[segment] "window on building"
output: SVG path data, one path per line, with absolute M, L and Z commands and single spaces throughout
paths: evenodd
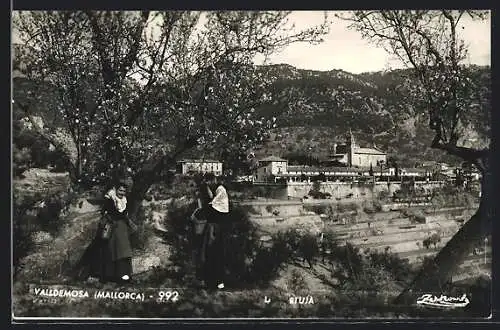
M 263 170 L 265 174 L 267 172 L 267 168 L 265 168 Z

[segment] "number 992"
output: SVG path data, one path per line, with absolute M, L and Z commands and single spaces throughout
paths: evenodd
M 179 300 L 179 293 L 176 291 L 160 291 L 158 294 L 158 299 L 156 299 L 160 302 L 175 302 Z

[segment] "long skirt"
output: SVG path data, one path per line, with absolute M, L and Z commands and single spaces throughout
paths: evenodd
M 77 266 L 80 277 L 92 276 L 100 279 L 101 281 L 106 282 L 113 281 L 111 282 L 119 281 L 122 276 L 126 275 L 131 276 L 133 271 L 132 266 L 131 257 L 129 253 L 118 253 L 124 251 L 116 248 L 118 247 L 130 245 L 127 238 L 127 242 L 123 242 L 123 238 L 122 234 L 118 240 L 114 233 L 110 239 L 101 239 L 102 230 L 99 229 L 94 239 L 86 249 Z M 114 235 L 116 239 L 112 239 Z
M 225 281 L 226 252 L 226 226 L 226 214 L 218 212 L 212 208 L 209 210 L 208 222 L 202 235 L 200 245 L 200 254 L 201 270 L 202 276 L 208 286 L 213 287 L 220 283 Z

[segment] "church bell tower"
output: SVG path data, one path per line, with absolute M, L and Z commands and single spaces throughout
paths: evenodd
M 349 133 L 346 137 L 346 143 L 348 155 L 348 166 L 351 167 L 353 166 L 354 158 L 354 154 L 357 147 L 356 144 L 354 136 L 351 129 L 349 129 Z

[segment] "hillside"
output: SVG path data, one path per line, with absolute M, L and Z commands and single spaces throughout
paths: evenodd
M 333 143 L 342 141 L 344 135 L 351 129 L 360 145 L 374 145 L 385 151 L 403 166 L 414 166 L 418 161 L 435 160 L 457 164 L 461 161 L 429 147 L 434 134 L 428 127 L 428 121 L 426 110 L 419 106 L 416 100 L 412 99 L 410 89 L 415 83 L 408 70 L 398 70 L 387 72 L 352 74 L 341 70 L 321 71 L 301 70 L 289 65 L 270 65 L 258 67 L 266 79 L 273 82 L 269 92 L 271 101 L 257 109 L 258 114 L 266 118 L 277 117 L 278 128 L 272 131 L 264 144 L 256 148 L 256 155 L 276 154 L 285 157 L 294 154 L 304 154 L 320 159 L 329 156 L 333 147 Z M 488 118 L 490 110 L 490 68 L 473 66 L 469 68 L 476 85 L 482 91 L 475 91 L 482 96 L 475 111 L 470 114 L 480 122 L 489 122 Z M 54 100 L 47 96 L 46 101 L 39 105 L 38 110 L 46 120 L 60 126 L 60 119 L 45 110 Z M 14 81 L 14 95 L 25 99 L 26 80 L 18 76 Z M 14 105 L 14 119 L 22 116 Z M 483 129 L 488 129 L 488 125 L 478 125 Z
M 439 160 L 457 164 L 459 160 L 429 147 L 434 134 L 428 127 L 428 120 L 426 112 L 411 96 L 410 87 L 416 83 L 409 75 L 409 70 L 399 70 L 384 72 L 353 74 L 341 70 L 323 71 L 300 70 L 287 65 L 273 65 L 261 68 L 274 83 L 271 93 L 272 101 L 260 108 L 260 113 L 266 117 L 277 116 L 279 125 L 265 144 L 257 148 L 257 154 L 275 154 L 285 157 L 291 154 L 304 153 L 316 158 L 327 157 L 336 141 L 342 141 L 344 135 L 351 129 L 361 145 L 375 145 L 396 159 L 404 166 L 414 166 L 416 162 L 428 160 Z M 489 67 L 473 67 L 468 68 L 478 88 L 478 93 L 485 97 L 480 100 L 482 113 L 472 115 L 481 117 L 485 123 L 490 110 L 489 99 L 490 71 Z

